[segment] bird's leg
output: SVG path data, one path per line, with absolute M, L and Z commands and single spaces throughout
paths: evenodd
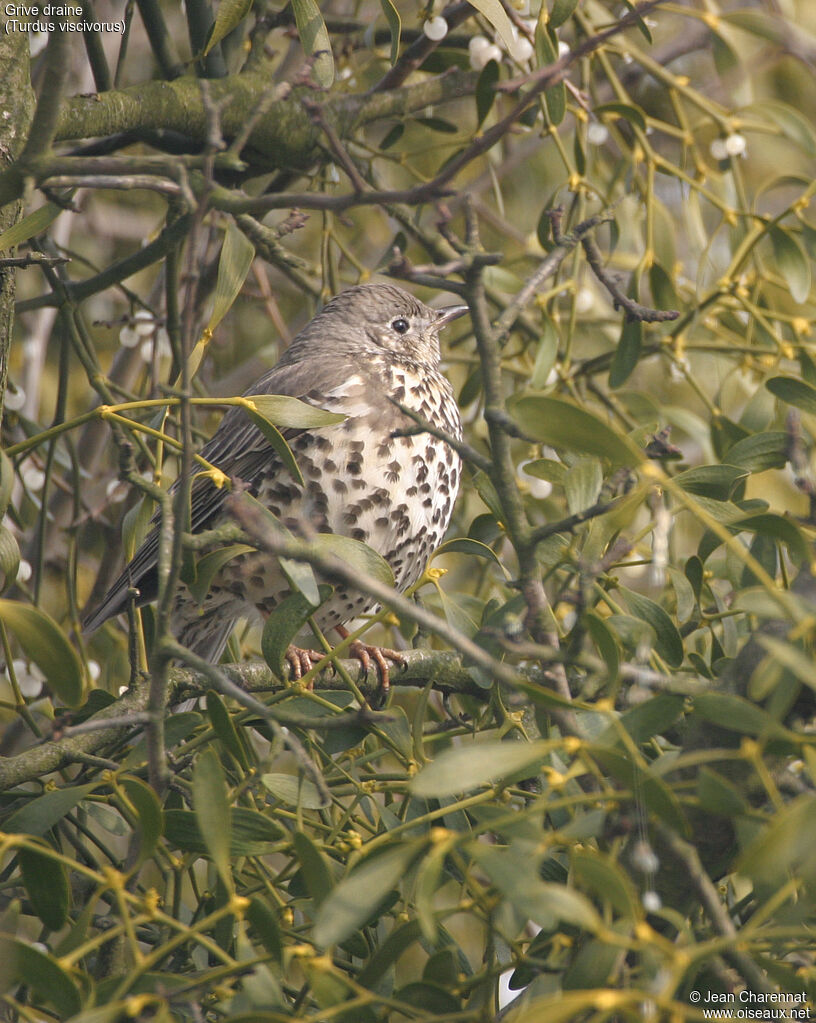
M 378 689 L 380 701 L 384 702 L 390 690 L 390 677 L 388 661 L 389 660 L 403 667 L 408 663 L 402 654 L 393 649 L 365 644 L 359 640 L 354 640 L 349 647 L 349 654 L 359 660 L 366 674 L 373 660 L 376 667 L 379 683 Z M 349 635 L 348 629 L 339 624 L 334 630 L 345 640 Z
M 290 644 L 287 649 L 284 656 L 291 668 L 291 676 L 292 680 L 298 680 L 308 673 L 316 663 L 325 658 L 326 654 L 312 649 L 306 649 Z M 309 688 L 314 688 L 310 683 Z

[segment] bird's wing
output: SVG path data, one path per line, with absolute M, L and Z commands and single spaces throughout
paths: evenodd
M 242 480 L 252 492 L 260 478 L 283 468 L 279 456 L 260 430 L 240 407 L 232 407 L 224 416 L 215 434 L 200 451 L 202 457 L 220 469 L 229 477 Z M 253 384 L 246 394 L 279 394 L 298 398 L 319 407 L 324 396 L 344 378 L 344 373 L 351 375 L 358 371 L 352 364 L 338 365 L 336 360 L 328 359 L 290 362 L 283 360 Z M 124 610 L 129 589 L 136 586 L 140 592 L 140 604 L 154 599 L 157 591 L 158 527 L 154 526 L 122 573 L 112 585 L 100 603 L 83 621 L 83 631 L 93 631 L 106 620 Z M 220 511 L 228 490 L 216 487 L 210 478 L 199 477 L 194 479 L 191 489 L 191 526 L 194 533 L 209 528 Z M 289 441 L 303 431 L 296 429 L 283 429 L 283 437 Z

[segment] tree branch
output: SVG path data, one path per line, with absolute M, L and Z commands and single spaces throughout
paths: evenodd
M 93 754 L 120 740 L 124 731 L 135 724 L 140 725 L 146 717 L 149 699 L 149 683 L 144 679 L 90 719 L 98 727 L 67 738 L 56 739 L 7 758 L 0 759 L 0 792 L 54 772 L 84 756 Z M 434 689 L 448 695 L 460 694 L 483 700 L 488 700 L 489 691 L 477 686 L 458 655 L 450 652 L 417 649 L 404 652 L 406 666 L 391 684 L 420 689 L 426 686 L 429 678 L 434 679 Z M 247 693 L 280 692 L 290 688 L 291 683 L 279 679 L 261 661 L 246 664 L 218 666 L 219 673 Z M 214 686 L 209 675 L 187 668 L 170 668 L 168 675 L 170 689 L 169 700 L 172 705 L 186 698 L 202 695 Z M 320 689 L 346 691 L 346 685 L 328 666 L 318 677 L 316 684 Z M 364 679 L 358 683 L 367 696 L 378 692 L 379 682 L 376 667 L 372 666 Z M 296 716 L 276 706 L 274 712 L 278 724 L 299 726 L 302 722 Z M 360 661 L 342 660 L 343 667 L 352 675 L 361 671 Z M 313 717 L 310 721 L 312 727 L 319 723 Z
M 61 113 L 55 138 L 63 141 L 108 135 L 135 130 L 168 130 L 178 132 L 203 145 L 206 140 L 206 115 L 197 79 L 185 76 L 172 82 L 153 81 L 92 97 L 78 96 L 68 100 Z M 322 107 L 324 117 L 342 139 L 355 126 L 408 113 L 471 93 L 477 76 L 456 70 L 414 85 L 372 95 L 346 95 L 329 98 Z M 306 169 L 318 156 L 322 133 L 321 127 L 304 114 L 301 88 L 269 104 L 269 109 L 251 133 L 247 144 L 263 158 L 266 169 Z M 223 103 L 221 128 L 227 141 L 239 135 L 269 87 L 268 74 L 249 72 L 211 81 L 210 88 L 213 104 Z

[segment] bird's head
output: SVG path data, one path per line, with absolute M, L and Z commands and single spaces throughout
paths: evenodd
M 439 361 L 439 330 L 468 311 L 467 305 L 459 304 L 438 308 L 429 307 L 404 290 L 394 285 L 377 283 L 352 287 L 333 298 L 303 332 L 313 344 L 319 336 L 331 338 L 331 344 L 358 358 L 387 353 L 398 359 L 436 367 Z

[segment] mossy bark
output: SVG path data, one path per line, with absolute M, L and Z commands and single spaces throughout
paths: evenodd
M 56 140 L 75 140 L 127 132 L 170 130 L 203 145 L 207 134 L 207 117 L 199 80 L 189 75 L 171 81 L 153 81 L 91 97 L 80 96 L 69 99 L 61 110 Z M 324 116 L 342 139 L 360 124 L 403 115 L 471 93 L 476 75 L 454 71 L 392 92 L 327 96 L 323 108 Z M 254 129 L 248 142 L 253 154 L 266 169 L 302 170 L 314 164 L 324 139 L 321 127 L 306 113 L 300 97 L 303 93 L 314 102 L 315 91 L 294 89 L 287 96 L 273 101 Z M 208 82 L 211 104 L 220 110 L 220 128 L 227 141 L 237 136 L 256 109 L 269 83 L 268 77 L 256 72 L 247 72 Z

